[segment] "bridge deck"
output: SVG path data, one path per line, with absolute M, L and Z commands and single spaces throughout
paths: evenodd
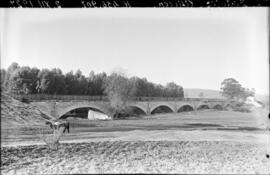
M 23 98 L 28 100 L 29 101 L 46 101 L 50 100 L 63 101 L 108 101 L 108 97 L 106 96 L 97 96 L 77 95 L 60 95 L 40 94 L 19 94 L 21 95 L 15 94 L 11 94 L 12 97 L 19 100 L 23 99 Z M 205 101 L 218 102 L 225 101 L 224 99 L 204 98 L 190 98 L 172 97 L 134 97 L 130 100 L 135 101 L 188 101 L 199 101 L 203 100 Z

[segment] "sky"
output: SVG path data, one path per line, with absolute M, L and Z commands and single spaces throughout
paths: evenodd
M 164 85 L 172 81 L 186 88 L 194 88 L 220 90 L 221 82 L 226 78 L 235 78 L 246 88 L 255 88 L 257 94 L 269 94 L 269 60 L 268 13 L 267 8 L 158 8 L 99 8 L 95 9 L 0 9 L 1 15 L 1 68 L 7 68 L 12 62 L 16 62 L 23 66 L 43 68 L 60 68 L 65 73 L 71 70 L 75 71 L 79 68 L 87 77 L 92 69 L 96 73 L 105 72 L 109 74 L 117 69 L 123 71 L 129 76 L 145 77 L 150 81 Z

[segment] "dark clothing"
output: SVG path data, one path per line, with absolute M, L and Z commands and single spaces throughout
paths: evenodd
M 69 134 L 70 132 L 69 128 L 70 130 L 70 123 L 66 121 L 62 123 L 58 124 L 52 123 L 47 121 L 46 124 L 46 125 L 50 125 L 50 128 L 56 130 L 57 129 L 58 130 L 62 127 L 64 127 L 63 133 L 67 132 L 66 131 L 66 129 Z

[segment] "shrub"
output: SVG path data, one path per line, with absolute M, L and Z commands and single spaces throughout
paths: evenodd
M 53 133 L 46 133 L 46 135 L 43 129 L 40 130 L 40 134 L 39 135 L 40 139 L 44 141 L 49 147 L 49 148 L 53 150 L 57 150 L 58 149 L 60 144 L 59 141 L 63 133 L 64 128 L 62 127 L 58 128 L 60 129 L 53 129 Z
M 22 97 L 20 101 L 24 103 L 25 103 L 29 104 L 29 100 L 26 98 Z
M 125 113 L 118 113 L 114 114 L 113 118 L 116 119 L 124 119 L 129 117 L 129 114 Z
M 248 113 L 252 111 L 247 107 L 245 106 L 239 106 L 241 107 L 237 106 L 233 108 L 233 110 L 239 112 L 243 112 Z

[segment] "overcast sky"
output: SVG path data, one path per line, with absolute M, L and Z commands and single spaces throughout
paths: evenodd
M 17 62 L 21 65 L 27 65 L 31 67 L 46 68 L 60 68 L 65 72 L 80 69 L 87 77 L 92 69 L 95 73 L 104 72 L 110 73 L 114 70 L 122 69 L 130 76 L 146 77 L 150 81 L 163 84 L 173 81 L 185 88 L 201 88 L 219 90 L 221 81 L 227 78 L 232 77 L 236 79 L 244 86 L 248 88 L 255 88 L 258 94 L 268 94 L 269 84 L 268 39 L 267 8 L 261 8 L 178 8 L 158 9 L 154 8 L 112 9 L 105 8 L 101 9 L 2 9 L 4 15 L 1 26 L 2 38 L 1 67 L 6 68 L 13 62 Z

